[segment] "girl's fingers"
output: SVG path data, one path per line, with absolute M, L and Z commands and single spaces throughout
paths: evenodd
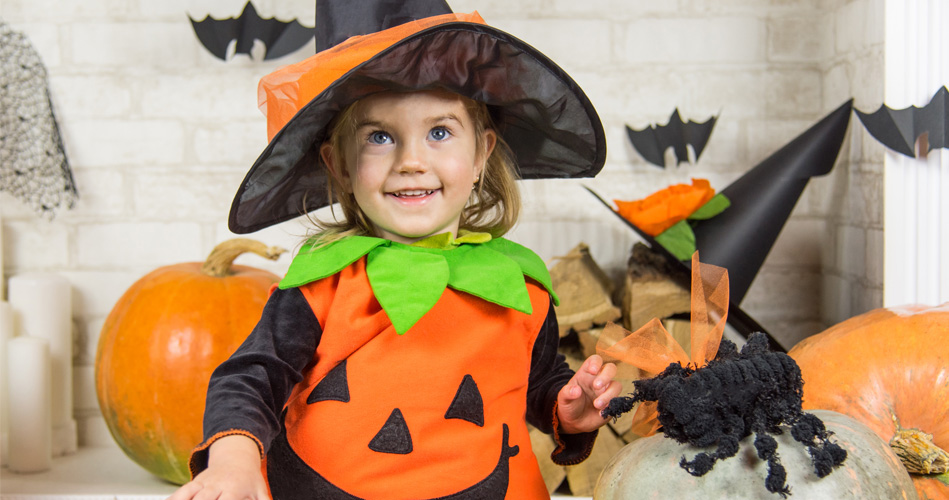
M 605 363 L 602 367 L 593 382 L 593 389 L 599 394 L 604 389 L 609 386 L 616 374 L 616 366 L 612 363 Z
M 565 396 L 568 401 L 572 401 L 577 399 L 582 396 L 583 391 L 577 384 L 573 383 L 566 386 Z
M 193 481 L 182 486 L 171 495 L 167 500 L 189 500 L 195 497 L 195 495 L 204 487 L 200 484 Z
M 597 399 L 593 405 L 598 409 L 606 408 L 611 400 L 619 395 L 622 390 L 622 384 L 618 381 L 612 381 L 609 385 Z
M 594 354 L 587 358 L 584 363 L 588 372 L 594 375 L 598 374 L 602 368 L 603 362 L 602 358 L 598 355 Z

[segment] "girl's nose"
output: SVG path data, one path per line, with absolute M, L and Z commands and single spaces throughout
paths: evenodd
M 398 173 L 408 174 L 424 172 L 427 168 L 427 162 L 424 147 L 413 144 L 402 144 L 399 149 L 396 168 Z

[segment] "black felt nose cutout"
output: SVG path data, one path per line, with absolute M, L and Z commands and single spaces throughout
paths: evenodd
M 392 412 L 383 426 L 380 430 L 369 443 L 369 448 L 374 451 L 383 453 L 402 454 L 408 454 L 412 452 L 413 448 L 411 435 L 400 409 L 396 408 Z
M 445 419 L 460 419 L 468 421 L 482 427 L 484 426 L 484 419 L 483 400 L 476 383 L 470 374 L 466 374 L 463 379 L 445 415 Z
M 312 404 L 321 401 L 334 400 L 332 401 L 350 402 L 350 397 L 346 364 L 345 359 L 335 367 L 320 381 L 307 398 L 307 403 Z

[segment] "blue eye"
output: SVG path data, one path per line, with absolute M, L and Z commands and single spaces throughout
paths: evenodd
M 435 127 L 429 132 L 429 136 L 432 140 L 437 141 L 442 141 L 448 138 L 451 134 L 446 127 Z
M 387 144 L 391 142 L 391 138 L 388 133 L 381 131 L 375 131 L 370 133 L 368 137 L 368 142 L 375 144 Z

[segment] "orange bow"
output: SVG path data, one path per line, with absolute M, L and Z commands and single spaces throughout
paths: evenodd
M 687 356 L 684 350 L 666 329 L 658 318 L 654 318 L 635 332 L 630 332 L 615 324 L 608 324 L 598 340 L 597 351 L 606 361 L 618 361 L 634 366 L 645 373 L 643 378 L 655 377 L 673 362 L 699 369 L 716 356 L 726 323 L 729 300 L 729 285 L 727 269 L 709 264 L 700 264 L 697 250 L 692 256 L 691 303 L 690 335 L 691 339 L 691 355 Z M 633 416 L 633 431 L 642 436 L 654 435 L 659 426 L 656 403 L 647 401 L 640 404 Z

